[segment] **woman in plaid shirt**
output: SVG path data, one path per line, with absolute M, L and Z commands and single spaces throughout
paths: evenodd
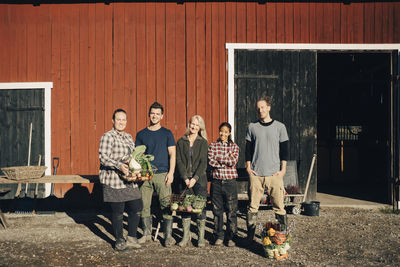
M 214 244 L 218 246 L 223 244 L 224 235 L 223 228 L 223 214 L 225 209 L 227 215 L 226 240 L 228 246 L 236 246 L 233 240 L 237 234 L 237 211 L 238 207 L 237 186 L 236 178 L 238 177 L 236 166 L 239 155 L 239 146 L 233 142 L 231 138 L 231 126 L 228 122 L 224 122 L 219 127 L 219 139 L 209 146 L 208 153 L 209 164 L 212 168 L 212 175 L 211 196 L 213 205 L 215 242 Z
M 129 166 L 121 161 L 126 159 L 135 148 L 132 136 L 124 131 L 126 127 L 127 121 L 126 112 L 122 109 L 116 109 L 113 114 L 113 129 L 103 134 L 100 142 L 99 149 L 100 168 L 99 179 L 103 186 L 103 196 L 104 202 L 109 202 L 112 210 L 112 225 L 116 241 L 115 246 L 115 250 L 123 250 L 128 247 L 137 248 L 141 247 L 136 237 L 137 229 L 140 218 L 140 213 L 143 206 L 140 192 L 137 184 L 133 182 L 128 182 L 121 177 L 124 173 L 126 176 L 129 172 Z M 126 241 L 123 236 L 123 213 L 127 206 L 128 220 L 128 235 Z

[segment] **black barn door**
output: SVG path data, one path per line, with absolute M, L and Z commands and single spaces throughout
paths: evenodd
M 316 51 L 283 51 L 261 50 L 235 50 L 235 140 L 240 148 L 240 154 L 238 168 L 244 168 L 245 137 L 247 125 L 258 118 L 255 109 L 255 101 L 264 94 L 272 96 L 273 100 L 271 112 L 271 117 L 282 122 L 286 125 L 290 141 L 290 160 L 296 160 L 298 165 L 298 174 L 300 187 L 304 189 L 313 155 L 316 151 L 317 108 L 316 93 Z M 316 193 L 316 181 L 314 180 L 310 186 L 311 197 Z M 245 171 L 240 173 L 244 175 Z

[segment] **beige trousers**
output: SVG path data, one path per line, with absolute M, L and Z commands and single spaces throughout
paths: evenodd
M 250 184 L 250 202 L 249 206 L 248 211 L 252 213 L 258 212 L 259 208 L 261 199 L 264 193 L 265 189 L 267 189 L 267 193 L 271 199 L 273 210 L 276 214 L 282 215 L 286 214 L 286 210 L 284 208 L 284 191 L 283 176 L 250 176 L 249 180 Z

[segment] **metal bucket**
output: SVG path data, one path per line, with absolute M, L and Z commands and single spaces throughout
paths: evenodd
M 304 202 L 302 203 L 303 209 L 303 214 L 309 216 L 319 216 L 319 212 L 320 202 L 318 201 L 312 201 L 308 202 Z

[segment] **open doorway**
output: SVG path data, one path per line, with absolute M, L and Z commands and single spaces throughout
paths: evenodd
M 391 202 L 388 197 L 390 169 L 390 106 L 391 72 L 391 54 L 383 52 L 359 52 L 317 52 L 317 111 L 318 177 L 318 191 L 321 192 L 378 202 L 387 203 Z

